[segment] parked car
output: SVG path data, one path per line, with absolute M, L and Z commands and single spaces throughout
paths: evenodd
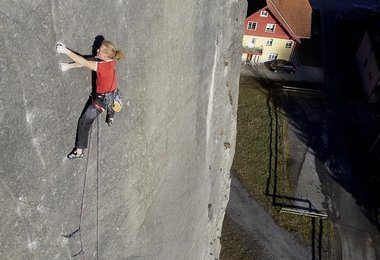
M 296 71 L 295 65 L 292 63 L 288 61 L 280 59 L 278 59 L 276 60 L 268 61 L 264 63 L 267 68 L 272 71 L 276 73 L 277 72 L 286 72 L 292 74 L 294 74 Z

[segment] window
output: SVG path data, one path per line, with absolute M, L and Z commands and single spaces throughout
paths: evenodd
M 263 17 L 268 17 L 268 12 L 266 11 L 261 11 L 260 16 Z
M 254 48 L 256 39 L 255 38 L 251 38 L 250 40 L 249 38 L 248 47 L 249 48 Z
M 266 46 L 272 46 L 273 42 L 273 39 L 268 39 L 266 43 Z
M 289 42 L 286 42 L 285 48 L 291 48 L 292 47 L 292 43 L 294 42 L 291 41 L 287 41 Z
M 270 53 L 268 59 L 271 60 L 276 60 L 278 55 L 277 53 Z
M 276 25 L 274 24 L 269 24 L 269 22 L 266 26 L 265 32 L 272 32 L 272 34 L 275 30 Z
M 247 27 L 248 30 L 256 30 L 257 24 L 257 22 L 255 22 L 249 21 Z

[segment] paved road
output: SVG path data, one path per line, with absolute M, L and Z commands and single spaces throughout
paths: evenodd
M 379 234 L 377 228 L 371 219 L 369 209 L 359 204 L 358 197 L 364 197 L 357 192 L 361 190 L 357 181 L 362 169 L 354 167 L 359 163 L 352 146 L 352 141 L 355 137 L 351 125 L 353 108 L 350 99 L 349 87 L 351 83 L 350 73 L 341 69 L 342 57 L 346 57 L 347 53 L 342 52 L 335 25 L 337 14 L 347 11 L 357 1 L 311 1 L 321 10 L 322 26 L 322 49 L 325 73 L 326 104 L 327 108 L 326 121 L 327 131 L 325 137 L 327 141 L 325 146 L 326 156 L 317 166 L 324 191 L 328 198 L 330 215 L 335 223 L 337 228 L 341 243 L 341 259 L 376 259 L 376 256 L 380 257 L 379 244 Z M 373 0 L 361 0 L 361 5 L 374 6 L 378 2 Z
M 275 73 L 266 68 L 263 63 L 255 64 L 251 64 L 247 63 L 246 65 L 242 67 L 242 74 L 249 76 L 249 75 L 255 77 L 262 78 L 273 81 L 280 82 L 298 82 L 300 81 L 308 83 L 318 84 L 322 84 L 324 81 L 324 75 L 322 67 L 313 67 L 303 66 L 301 67 L 297 66 L 297 70 L 295 74 L 281 73 Z
M 294 234 L 287 231 L 282 228 L 278 227 L 269 214 L 253 199 L 250 196 L 243 186 L 239 182 L 237 179 L 232 176 L 231 185 L 230 199 L 227 210 L 227 214 L 246 231 L 249 233 L 263 250 L 260 254 L 260 259 L 271 259 L 275 260 L 280 259 L 299 260 L 312 259 L 311 250 L 306 247 L 301 245 L 299 240 Z

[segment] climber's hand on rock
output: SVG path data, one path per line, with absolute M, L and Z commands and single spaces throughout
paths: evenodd
M 73 67 L 72 63 L 61 63 L 60 62 L 59 67 L 61 71 L 66 71 L 72 68 L 73 68 Z
M 58 42 L 55 47 L 57 52 L 60 53 L 66 54 L 68 51 L 68 50 L 64 44 L 60 42 Z

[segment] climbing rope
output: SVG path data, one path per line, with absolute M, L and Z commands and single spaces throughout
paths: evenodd
M 69 234 L 62 235 L 63 238 L 69 239 L 74 238 L 77 233 L 79 233 L 80 246 L 80 250 L 77 254 L 72 254 L 71 257 L 75 257 L 79 255 L 82 255 L 82 259 L 84 260 L 83 241 L 82 239 L 81 228 L 83 221 L 84 198 L 85 196 L 86 191 L 87 175 L 89 162 L 91 147 L 92 125 L 90 128 L 89 139 L 88 155 L 87 158 L 83 183 L 82 195 L 80 209 L 80 215 L 78 228 L 76 230 Z
M 83 185 L 81 201 L 80 210 L 80 215 L 78 228 L 70 234 L 62 235 L 62 237 L 69 239 L 74 238 L 77 233 L 79 233 L 80 247 L 80 251 L 77 253 L 71 255 L 71 257 L 75 257 L 81 255 L 83 260 L 85 259 L 85 256 L 83 248 L 83 243 L 81 229 L 83 223 L 84 213 L 84 200 L 86 192 L 87 182 L 87 176 L 89 167 L 89 163 L 91 155 L 91 143 L 93 126 L 90 127 L 89 138 L 88 153 L 83 181 Z M 97 157 L 96 180 L 96 227 L 97 225 L 96 234 L 96 244 L 97 260 L 99 253 L 99 220 L 98 216 L 99 210 L 98 212 L 99 206 L 99 182 L 100 160 L 100 115 L 97 118 Z
M 86 164 L 84 178 L 83 185 L 82 198 L 81 203 L 80 216 L 79 230 L 80 232 L 81 225 L 82 227 L 83 220 L 84 214 L 83 216 L 84 203 L 84 199 L 86 191 L 87 178 L 88 168 L 91 150 L 91 146 L 92 128 L 92 124 L 90 128 L 89 139 L 88 154 Z M 83 233 L 79 232 L 79 236 L 80 240 L 80 250 L 79 254 L 81 254 L 83 260 L 85 259 L 84 254 L 83 247 L 82 234 Z
M 100 119 L 101 114 L 100 113 L 97 119 L 97 159 L 96 178 L 96 253 L 96 259 L 98 259 L 99 253 L 99 217 L 98 219 L 99 207 L 99 182 L 100 162 Z

